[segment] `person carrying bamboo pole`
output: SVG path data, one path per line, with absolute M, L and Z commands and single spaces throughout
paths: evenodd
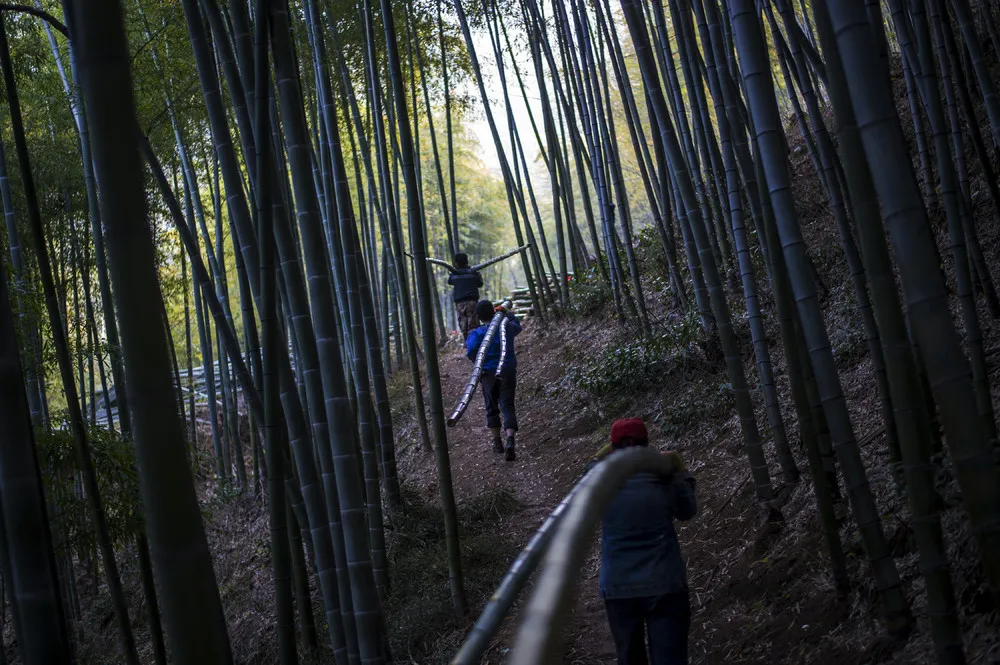
M 477 301 L 479 300 L 479 289 L 484 284 L 481 274 L 473 268 L 469 267 L 468 256 L 464 253 L 457 253 L 454 257 L 454 271 L 449 275 L 448 282 L 453 288 L 453 297 L 458 317 L 459 327 L 463 336 L 463 340 L 467 340 L 470 332 L 478 323 L 476 312 Z
M 486 413 L 487 426 L 492 435 L 494 453 L 504 453 L 506 461 L 515 461 L 515 436 L 518 429 L 515 407 L 516 376 L 517 360 L 514 347 L 514 339 L 522 329 L 515 316 L 501 305 L 495 307 L 490 300 L 480 300 L 474 307 L 481 325 L 471 330 L 466 338 L 466 353 L 468 358 L 474 361 L 491 322 L 496 312 L 504 312 L 505 317 L 489 346 L 483 363 L 481 381 Z M 501 427 L 506 437 L 506 442 L 502 438 Z
M 456 253 L 453 258 L 455 265 L 434 257 L 427 257 L 427 262 L 431 265 L 435 265 L 446 269 L 450 273 L 448 281 L 453 287 L 453 300 L 456 305 L 460 329 L 463 335 L 463 339 L 467 339 L 470 331 L 477 326 L 476 305 L 479 298 L 479 290 L 484 284 L 480 273 L 485 268 L 510 258 L 527 249 L 531 244 L 527 244 L 506 253 L 470 267 L 468 261 L 468 256 L 464 253 Z M 411 254 L 407 253 L 408 257 L 413 258 Z
M 600 588 L 620 665 L 686 665 L 691 612 L 686 571 L 673 521 L 691 519 L 696 513 L 695 481 L 676 452 L 665 452 L 674 464 L 676 472 L 669 480 L 650 474 L 636 474 L 628 480 L 609 505 L 602 518 Z M 609 453 L 632 446 L 648 446 L 648 432 L 641 418 L 618 420 L 612 425 L 610 446 L 605 446 L 591 464 L 596 464 Z

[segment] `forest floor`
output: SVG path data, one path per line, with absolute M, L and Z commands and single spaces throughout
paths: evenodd
M 692 665 L 743 664 L 915 665 L 934 662 L 907 503 L 894 490 L 871 369 L 832 226 L 818 215 L 804 217 L 807 238 L 828 289 L 824 301 L 831 339 L 875 495 L 918 626 L 905 644 L 886 639 L 859 539 L 846 506 L 841 531 L 853 586 L 849 595 L 838 599 L 832 588 L 803 451 L 793 442 L 804 479 L 792 485 L 774 477 L 785 522 L 776 529 L 766 526 L 755 504 L 740 432 L 723 364 L 705 358 L 689 320 L 658 305 L 667 293 L 648 292 L 658 331 L 673 331 L 669 344 L 656 343 L 654 355 L 635 333 L 604 316 L 581 315 L 545 326 L 530 320 L 517 340 L 519 441 L 517 461 L 508 464 L 491 452 L 479 394 L 457 426 L 448 430 L 469 613 L 459 618 L 451 611 L 444 537 L 434 456 L 421 448 L 413 414 L 408 372 L 397 372 L 390 384 L 399 466 L 407 510 L 391 523 L 388 541 L 392 587 L 385 605 L 395 663 L 447 664 L 520 549 L 581 474 L 590 458 L 607 441 L 610 425 L 617 417 L 640 416 L 647 420 L 654 448 L 679 450 L 698 481 L 699 514 L 677 530 L 688 568 L 693 614 L 690 648 Z M 204 514 L 236 663 L 262 665 L 277 662 L 266 504 L 258 494 L 211 495 L 210 436 L 202 437 Z M 938 487 L 947 505 L 944 520 L 970 664 L 998 663 L 997 610 L 986 593 L 955 483 L 945 476 Z M 566 665 L 610 665 L 616 661 L 597 586 L 598 534 L 579 577 L 577 603 L 563 635 Z M 104 593 L 96 599 L 84 592 L 86 625 L 100 628 L 81 636 L 81 663 L 108 664 L 118 654 L 114 621 Z M 455 338 L 440 351 L 445 411 L 456 403 L 471 367 Z M 122 567 L 143 659 L 151 663 L 137 573 L 129 555 Z M 500 665 L 510 650 L 518 623 L 517 614 L 532 591 L 532 581 L 505 622 L 482 663 Z M 780 347 L 772 347 L 789 436 L 798 441 Z M 735 321 L 751 386 L 755 377 L 746 320 Z M 1000 348 L 1000 327 L 983 314 L 988 351 Z M 777 469 L 764 418 L 758 420 L 773 469 Z M 991 232 L 987 248 L 991 265 L 997 265 L 999 246 Z M 999 354 L 991 353 L 993 386 L 1000 385 Z M 318 592 L 312 579 L 315 617 L 321 617 Z M 759 390 L 752 390 L 758 415 L 762 413 Z M 315 662 L 332 662 L 323 646 Z

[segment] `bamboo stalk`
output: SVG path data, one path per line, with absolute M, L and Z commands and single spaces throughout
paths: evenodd
M 498 630 L 503 619 L 510 610 L 520 593 L 548 550 L 559 525 L 570 503 L 584 484 L 596 471 L 596 466 L 585 474 L 546 518 L 527 544 L 511 565 L 475 623 L 458 652 L 451 661 L 451 665 L 474 665 L 480 663 L 489 647 L 489 643 Z

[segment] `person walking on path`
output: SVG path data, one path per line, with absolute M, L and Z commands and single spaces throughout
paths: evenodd
M 480 300 L 475 306 L 476 315 L 481 324 L 469 332 L 466 339 L 466 353 L 468 358 L 474 361 L 490 323 L 497 311 L 504 311 L 504 319 L 487 350 L 482 369 L 481 382 L 486 412 L 487 427 L 491 430 L 494 452 L 505 454 L 505 461 L 515 461 L 515 436 L 518 429 L 515 407 L 516 376 L 517 360 L 514 347 L 514 339 L 521 330 L 520 324 L 515 317 L 501 306 L 495 307 L 490 300 Z M 507 441 L 502 440 L 501 425 Z
M 691 519 L 696 513 L 695 481 L 676 452 L 666 452 L 677 471 L 670 480 L 648 473 L 636 474 L 630 478 L 609 505 L 602 520 L 600 587 L 617 653 L 618 665 L 686 665 L 691 612 L 686 571 L 673 521 Z M 611 430 L 611 442 L 592 464 L 608 453 L 632 446 L 648 446 L 648 432 L 641 418 L 615 421 Z M 646 638 L 648 633 L 648 657 Z
M 453 288 L 453 300 L 455 304 L 458 317 L 459 327 L 463 336 L 463 340 L 467 340 L 471 330 L 477 326 L 476 306 L 479 299 L 479 289 L 484 284 L 481 274 L 469 267 L 468 256 L 464 253 L 458 253 L 454 255 L 455 270 L 449 275 L 448 282 Z

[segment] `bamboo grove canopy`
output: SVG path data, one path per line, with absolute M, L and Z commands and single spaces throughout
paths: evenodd
M 267 501 L 278 659 L 289 665 L 327 641 L 337 664 L 388 662 L 385 596 L 392 591 L 385 536 L 402 505 L 388 377 L 407 373 L 420 443 L 435 458 L 447 546 L 449 594 L 456 612 L 467 609 L 438 356 L 457 316 L 433 257 L 465 252 L 483 258 L 510 251 L 486 283 L 492 298 L 514 285 L 526 290 L 537 327 L 557 325 L 574 306 L 569 276 L 601 287 L 620 325 L 648 337 L 661 325 L 635 251 L 643 241 L 655 244 L 670 306 L 697 315 L 705 344 L 726 366 L 756 502 L 778 516 L 775 479 L 812 484 L 832 585 L 842 593 L 852 584 L 834 502 L 847 498 L 888 633 L 907 636 L 915 621 L 881 521 L 821 307 L 823 285 L 793 195 L 788 135 L 797 135 L 836 225 L 880 400 L 880 425 L 898 483 L 909 504 L 938 662 L 965 662 L 935 483 L 936 468 L 945 463 L 957 481 L 989 591 L 1000 595 L 1000 493 L 994 449 L 997 432 L 981 317 L 1000 318 L 1000 304 L 977 221 L 1000 219 L 1000 104 L 993 69 L 1000 46 L 994 5 L 980 0 L 379 0 L 37 0 L 32 4 L 0 3 L 0 58 L 5 94 L 0 125 L 0 192 L 5 218 L 0 269 L 0 563 L 22 663 L 71 662 L 81 622 L 74 565 L 99 564 L 110 596 L 121 661 L 137 665 L 140 651 L 118 561 L 134 556 L 142 578 L 146 621 L 156 663 L 229 663 L 233 655 L 194 476 L 199 429 L 211 439 L 212 493 L 263 492 Z M 753 358 L 748 377 L 733 321 L 749 322 Z M 497 162 L 483 165 L 471 127 L 477 122 Z M 778 346 L 789 390 L 780 392 L 771 353 Z M 313 618 L 308 572 L 314 573 L 323 616 Z M 891 83 L 901 80 L 907 114 L 897 108 Z M 981 173 L 986 192 L 973 190 L 973 173 Z

